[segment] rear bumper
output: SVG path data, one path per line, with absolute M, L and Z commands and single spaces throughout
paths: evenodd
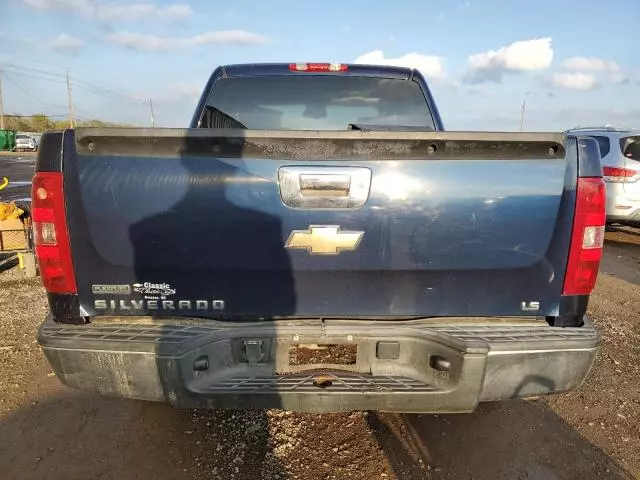
M 606 214 L 608 223 L 640 223 L 640 201 L 628 199 L 629 195 L 625 190 L 625 185 L 618 183 L 607 183 L 607 207 Z
M 176 407 L 197 408 L 278 408 L 297 411 L 322 412 L 361 410 L 409 412 L 470 412 L 478 402 L 547 394 L 576 388 L 586 376 L 594 360 L 601 337 L 589 322 L 582 328 L 555 328 L 534 320 L 526 323 L 514 320 L 450 319 L 441 322 L 307 321 L 234 324 L 211 321 L 118 321 L 77 326 L 57 324 L 48 318 L 39 331 L 38 340 L 55 372 L 62 382 L 71 387 L 114 396 L 168 402 Z M 289 366 L 289 347 L 298 344 L 357 344 L 355 365 Z
M 607 223 L 618 223 L 634 225 L 640 224 L 640 207 L 634 210 L 630 209 L 625 211 L 619 210 L 611 214 L 607 213 Z

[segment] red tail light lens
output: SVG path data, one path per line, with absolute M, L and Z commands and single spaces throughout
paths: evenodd
M 40 172 L 35 175 L 32 185 L 32 210 L 35 250 L 44 287 L 49 292 L 65 294 L 73 294 L 77 291 L 70 250 L 66 218 L 66 211 L 63 192 L 63 178 L 61 173 L 53 172 Z
M 632 183 L 640 180 L 640 171 L 625 168 L 613 167 L 603 167 L 603 173 L 605 182 L 618 183 Z
M 334 63 L 293 63 L 295 64 L 290 64 L 289 68 L 291 71 L 302 72 L 343 72 L 348 70 L 348 66 L 344 64 Z
M 568 263 L 564 281 L 563 295 L 581 295 L 590 294 L 595 286 L 603 247 L 606 218 L 606 189 L 602 178 L 579 178 L 578 181 L 575 214 Z

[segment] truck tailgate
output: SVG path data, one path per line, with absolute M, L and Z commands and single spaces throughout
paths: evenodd
M 81 308 L 88 315 L 132 315 L 222 317 L 267 317 L 290 316 L 355 317 L 558 315 L 575 201 L 577 148 L 558 134 L 351 132 L 314 132 L 154 129 L 81 129 L 65 133 L 64 178 L 69 234 Z

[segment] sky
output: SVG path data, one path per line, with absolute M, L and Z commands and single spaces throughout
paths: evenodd
M 334 62 L 402 65 L 419 69 L 426 77 L 448 130 L 520 130 L 522 105 L 525 101 L 524 131 L 556 131 L 578 126 L 611 125 L 640 128 L 640 0 L 553 0 L 524 1 L 514 0 L 418 0 L 370 1 L 236 0 L 229 2 L 203 0 L 0 0 L 0 61 L 5 112 L 27 115 L 40 111 L 62 119 L 69 111 L 65 73 L 69 72 L 74 109 L 80 118 L 94 118 L 150 126 L 150 98 L 157 126 L 187 127 L 196 103 L 211 72 L 220 64 L 262 62 Z

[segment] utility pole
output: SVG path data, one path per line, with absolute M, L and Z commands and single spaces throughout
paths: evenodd
M 74 111 L 72 99 L 71 86 L 69 73 L 67 70 L 66 76 L 66 80 L 68 93 L 69 115 L 69 120 L 70 128 L 74 129 Z
M 3 100 L 2 83 L 2 77 L 3 75 L 1 69 L 0 72 L 0 129 L 5 129 L 4 118 Z
M 521 110 L 521 117 L 520 128 L 520 132 L 524 131 L 523 130 L 524 118 L 525 114 L 526 102 L 526 98 L 523 102 Z
M 150 116 L 152 128 L 155 128 L 155 121 L 153 107 L 152 100 L 153 99 L 149 98 L 150 110 L 151 118 Z

